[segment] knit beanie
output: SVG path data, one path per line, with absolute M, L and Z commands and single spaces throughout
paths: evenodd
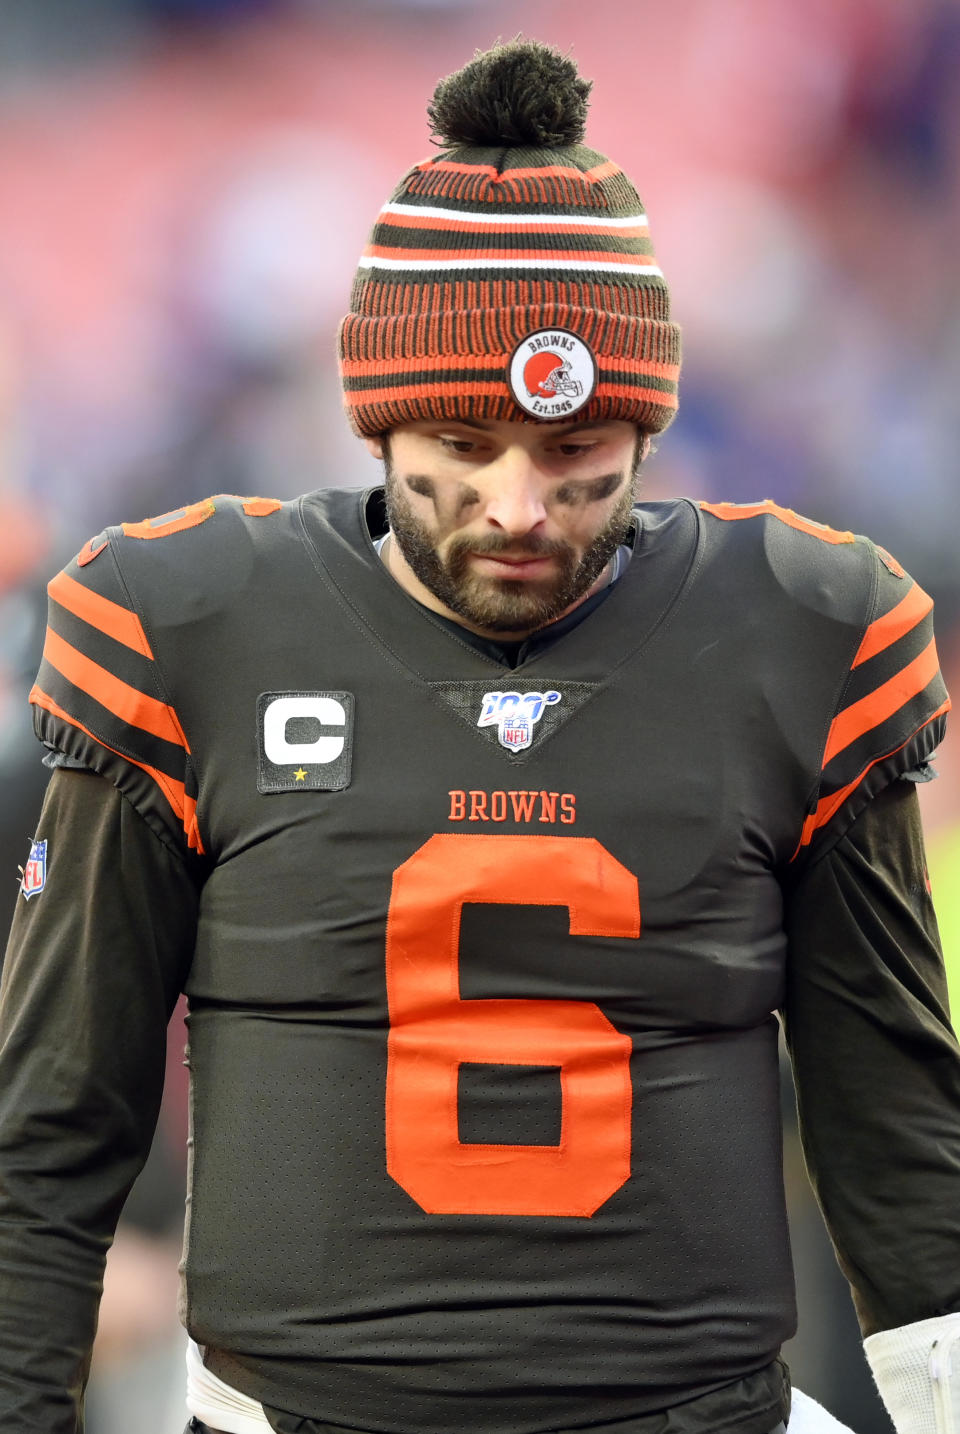
M 653 433 L 663 430 L 676 414 L 681 332 L 670 320 L 668 290 L 652 251 L 646 214 L 633 185 L 616 163 L 582 144 L 590 85 L 567 57 L 538 42 L 518 40 L 488 50 L 438 85 L 428 112 L 441 149 L 409 170 L 379 214 L 353 284 L 350 311 L 339 328 L 339 357 L 346 412 L 356 434 L 376 436 L 408 421 L 464 418 L 523 421 L 622 419 Z

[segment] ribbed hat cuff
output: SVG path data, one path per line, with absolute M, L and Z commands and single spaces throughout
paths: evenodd
M 675 415 L 681 351 L 679 326 L 665 320 L 558 305 L 383 315 L 348 314 L 339 330 L 338 347 L 345 408 L 351 426 L 360 436 L 377 436 L 404 422 L 461 416 L 529 422 L 530 416 L 515 402 L 507 379 L 510 361 L 519 344 L 536 331 L 553 328 L 573 332 L 588 345 L 597 363 L 597 383 L 589 402 L 577 411 L 577 419 L 617 418 L 636 423 L 652 433 L 664 430 Z

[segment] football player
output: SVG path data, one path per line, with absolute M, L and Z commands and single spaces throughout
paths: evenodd
M 160 1097 L 166 1021 L 181 989 L 188 997 L 193 1142 L 181 1312 L 189 1333 L 190 1427 L 239 1434 L 516 1434 L 592 1430 L 621 1434 L 771 1434 L 790 1418 L 789 1376 L 779 1352 L 796 1319 L 782 1187 L 776 1016 L 784 1014 L 808 1161 L 898 1434 L 948 1434 L 960 1400 L 950 1355 L 960 1329 L 960 1054 L 950 1026 L 916 802 L 949 707 L 931 633 L 931 601 L 886 551 L 772 503 L 637 502 L 637 476 L 651 440 L 675 415 L 681 345 L 641 201 L 620 167 L 583 143 L 588 86 L 562 55 L 518 41 L 482 55 L 438 87 L 430 112 L 440 151 L 409 170 L 376 220 L 339 336 L 346 413 L 385 467 L 383 489 L 315 492 L 295 502 L 221 496 L 97 535 L 51 583 L 49 633 L 31 701 L 53 775 L 25 875 L 5 969 L 0 1033 L 0 1425 L 6 1434 L 77 1434 L 106 1246 L 149 1143 Z

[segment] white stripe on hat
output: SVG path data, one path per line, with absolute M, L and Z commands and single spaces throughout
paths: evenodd
M 588 273 L 631 273 L 663 278 L 662 270 L 658 266 L 628 262 L 581 262 L 574 260 L 551 259 L 548 250 L 542 258 L 530 258 L 480 259 L 465 255 L 459 258 L 425 261 L 418 259 L 389 259 L 380 257 L 362 256 L 359 262 L 360 268 L 429 272 L 457 270 L 507 269 L 561 270 Z
M 388 202 L 382 209 L 381 214 L 394 214 L 405 217 L 423 217 L 427 219 L 452 219 L 472 223 L 488 223 L 494 226 L 503 227 L 516 224 L 538 224 L 584 226 L 605 230 L 644 226 L 648 225 L 648 217 L 644 212 L 624 217 L 600 217 L 588 215 L 564 215 L 552 213 L 528 214 L 482 213 L 466 212 L 435 206 L 419 206 Z

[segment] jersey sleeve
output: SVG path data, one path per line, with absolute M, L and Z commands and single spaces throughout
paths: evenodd
M 870 545 L 874 559 L 874 595 L 824 740 L 819 778 L 804 820 L 796 857 L 818 857 L 835 844 L 874 795 L 899 776 L 925 768 L 942 739 L 950 701 L 940 672 L 933 629 L 933 601 L 884 549 Z
M 960 1266 L 956 1258 L 960 1227 L 960 1048 L 950 1022 L 945 972 L 927 874 L 916 786 L 895 778 L 868 803 L 834 847 L 802 874 L 784 909 L 789 951 L 783 1021 L 792 1061 L 805 1158 L 840 1264 L 849 1281 L 865 1335 L 960 1310 Z
M 48 746 L 102 775 L 123 792 L 158 837 L 178 851 L 203 852 L 196 816 L 197 787 L 188 740 L 168 695 L 143 615 L 138 611 L 125 582 L 118 552 L 122 531 L 112 529 L 94 539 L 48 585 L 48 625 L 40 670 L 30 694 L 36 735 Z
M 50 778 L 36 835 L 47 853 L 44 887 L 18 899 L 0 982 L 0 1428 L 7 1434 L 79 1434 L 83 1427 L 81 1404 L 95 1330 L 105 1257 L 122 1204 L 148 1153 L 160 1103 L 167 1053 L 166 1026 L 187 975 L 194 947 L 201 873 L 162 843 L 114 787 L 90 772 L 59 769 Z

